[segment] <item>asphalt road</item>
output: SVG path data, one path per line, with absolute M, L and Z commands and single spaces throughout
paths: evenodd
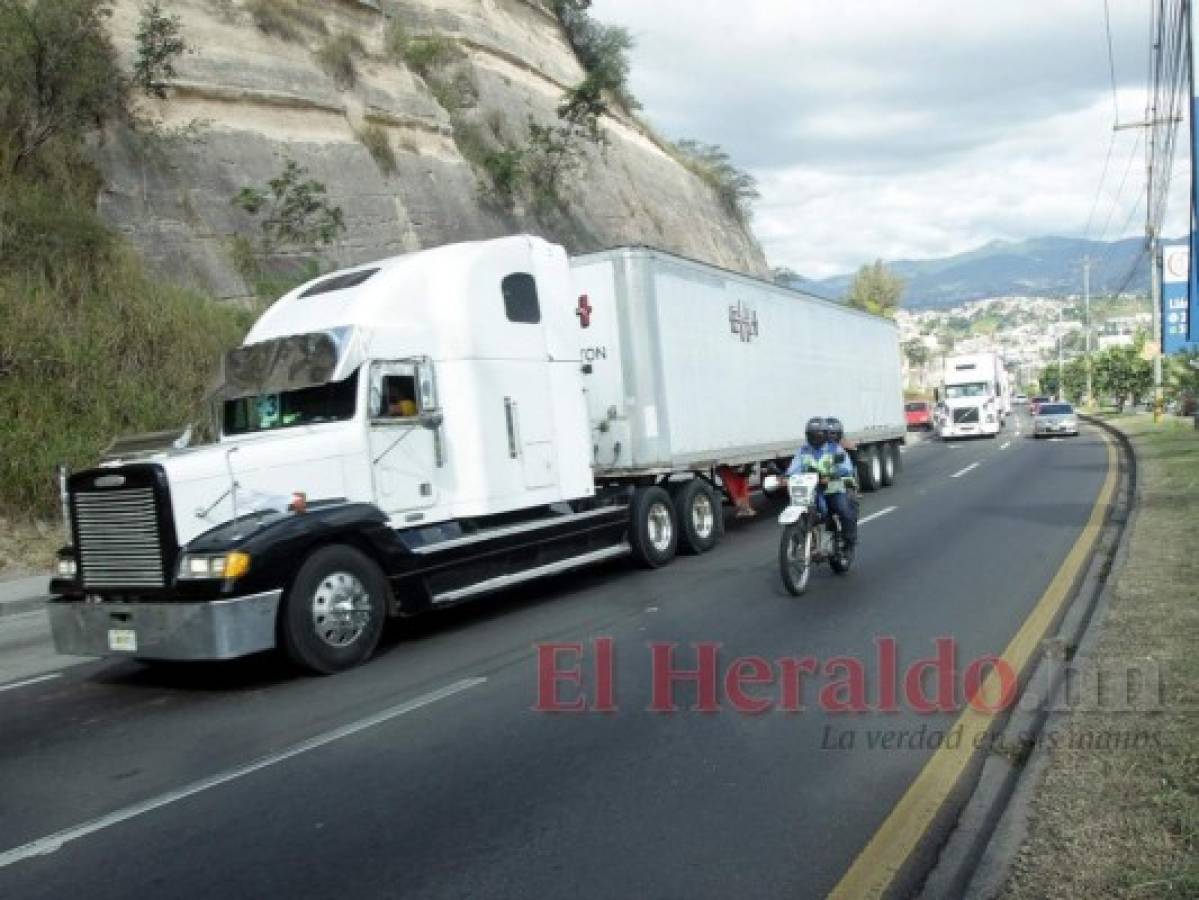
M 902 664 L 933 654 L 938 636 L 955 639 L 959 669 L 981 654 L 1001 652 L 1045 589 L 1088 518 L 1107 469 L 1104 442 L 1089 429 L 1078 439 L 1033 442 L 1026 422 L 995 440 L 910 447 L 899 484 L 864 498 L 861 544 L 853 571 L 843 579 L 821 568 L 803 599 L 785 594 L 776 571 L 777 527 L 770 516 L 734 523 L 715 552 L 642 573 L 619 562 L 394 627 L 370 665 L 329 679 L 298 678 L 270 656 L 233 664 L 144 667 L 132 662 L 90 662 L 45 680 L 0 691 L 0 897 L 127 897 L 159 893 L 176 897 L 639 897 L 820 896 L 835 885 L 934 750 L 911 735 L 947 728 L 954 714 L 919 714 L 900 698 L 898 712 L 830 713 L 817 701 L 841 673 L 806 675 L 802 712 L 737 713 L 722 688 L 719 712 L 693 712 L 694 686 L 678 687 L 675 714 L 648 711 L 652 690 L 650 642 L 676 643 L 676 667 L 694 668 L 697 642 L 718 642 L 721 669 L 738 656 L 862 659 L 870 705 L 877 701 L 876 639 L 894 637 Z M 582 642 L 585 696 L 593 700 L 592 640 L 613 639 L 615 713 L 550 714 L 537 711 L 537 642 Z M 747 688 L 747 693 L 780 701 L 778 683 Z

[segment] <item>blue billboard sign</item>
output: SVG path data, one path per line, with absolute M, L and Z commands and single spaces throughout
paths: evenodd
M 1189 349 L 1199 349 L 1199 344 L 1192 337 L 1199 337 L 1199 315 L 1193 293 L 1189 289 L 1191 278 L 1189 261 L 1191 253 L 1189 245 L 1163 247 L 1161 256 L 1162 294 L 1161 322 L 1162 326 L 1162 348 L 1164 353 L 1170 354 Z

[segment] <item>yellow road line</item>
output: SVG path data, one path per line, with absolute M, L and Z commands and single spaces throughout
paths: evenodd
M 951 750 L 944 745 L 935 752 L 829 896 L 833 898 L 882 897 L 925 834 L 974 755 L 976 739 L 981 740 L 996 717 L 968 706 L 953 725 L 953 730 L 961 729 L 961 738 Z M 1000 657 L 1021 676 L 1071 594 L 1071 589 L 1090 556 L 1100 534 L 1117 485 L 1118 473 L 1114 443 L 1100 430 L 1107 447 L 1108 472 L 1086 525 L 1042 597 Z M 984 698 L 997 698 L 1001 693 L 1000 676 L 992 669 L 980 689 Z

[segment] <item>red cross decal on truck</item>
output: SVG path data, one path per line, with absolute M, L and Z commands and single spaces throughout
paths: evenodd
M 582 328 L 588 328 L 590 324 L 593 307 L 590 305 L 588 296 L 585 294 L 579 297 L 578 306 L 576 310 L 576 315 L 579 319 Z

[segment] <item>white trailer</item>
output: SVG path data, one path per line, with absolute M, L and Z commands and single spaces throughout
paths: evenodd
M 945 361 L 941 388 L 937 392 L 941 407 L 938 423 L 938 435 L 944 439 L 981 436 L 994 437 L 998 434 L 1010 409 L 1010 391 L 1008 385 L 1008 375 L 1002 357 L 993 352 L 949 356 Z
M 894 478 L 904 426 L 896 329 L 891 322 L 710 266 L 643 249 L 626 249 L 569 260 L 561 247 L 524 236 L 431 249 L 324 276 L 281 297 L 254 325 L 242 346 L 228 355 L 214 403 L 219 439 L 212 445 L 179 449 L 126 443 L 95 468 L 64 479 L 63 496 L 72 542 L 60 552 L 49 611 L 57 649 L 81 655 L 124 654 L 146 659 L 221 659 L 281 647 L 302 667 L 327 673 L 359 663 L 372 653 L 385 618 L 458 602 L 535 578 L 627 554 L 645 566 L 665 566 L 679 550 L 705 553 L 720 540 L 721 467 L 785 464 L 802 441 L 807 417 L 836 414 L 856 441 L 865 487 L 880 487 Z

